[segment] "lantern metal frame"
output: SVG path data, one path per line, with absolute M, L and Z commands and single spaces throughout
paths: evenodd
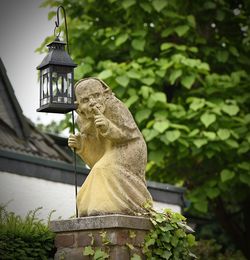
M 54 36 L 56 37 L 54 41 L 47 45 L 50 51 L 37 68 L 40 72 L 40 106 L 37 110 L 37 112 L 63 113 L 67 113 L 71 111 L 72 115 L 72 120 L 73 134 L 75 134 L 74 111 L 76 108 L 75 102 L 74 87 L 74 69 L 77 65 L 74 63 L 70 57 L 67 22 L 66 17 L 66 12 L 63 6 L 59 6 L 57 9 L 57 19 L 55 22 Z M 68 82 L 70 86 L 70 93 L 69 97 L 68 96 L 69 92 L 65 92 L 67 94 L 57 95 L 53 96 L 53 73 L 57 73 L 57 80 L 61 75 L 61 92 L 64 91 L 64 76 L 66 72 L 66 81 L 67 79 L 67 73 L 70 73 L 71 77 L 71 82 Z M 63 12 L 65 29 L 66 43 L 59 40 L 60 32 L 60 20 L 59 14 L 60 8 Z M 45 104 L 42 104 L 42 97 L 44 97 L 43 73 L 48 73 L 49 78 L 49 82 L 47 82 L 47 93 L 51 94 L 47 96 L 49 102 Z M 75 194 L 75 200 L 77 197 L 77 182 L 76 159 L 76 152 L 74 148 L 74 158 L 73 162 L 74 166 L 74 172 Z M 75 202 L 76 210 L 76 217 L 78 217 L 78 212 L 77 205 Z M 56 100 L 55 99 L 53 103 L 53 97 L 62 98 L 61 100 Z M 56 30 L 59 29 L 59 32 L 56 36 Z M 67 53 L 65 50 L 65 44 L 67 48 Z M 69 103 L 67 99 L 70 98 L 70 102 Z M 57 83 L 57 91 L 58 89 L 58 81 Z M 67 91 L 69 90 L 68 85 Z

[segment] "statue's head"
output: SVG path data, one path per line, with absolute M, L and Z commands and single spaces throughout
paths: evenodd
M 83 115 L 87 118 L 92 118 L 97 114 L 97 110 L 101 112 L 102 113 L 104 113 L 105 109 L 105 104 L 106 94 L 110 93 L 110 90 L 106 84 L 102 81 L 98 79 L 94 78 L 87 78 L 81 80 L 76 83 L 75 88 L 76 102 L 77 106 L 77 110 L 76 110 L 78 114 Z

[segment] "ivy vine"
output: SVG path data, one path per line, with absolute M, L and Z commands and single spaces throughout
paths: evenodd
M 154 227 L 148 234 L 145 238 L 143 248 L 143 252 L 148 259 L 153 260 L 165 259 L 174 260 L 184 259 L 182 260 L 196 258 L 196 256 L 190 251 L 191 247 L 195 245 L 195 237 L 190 233 L 195 232 L 187 225 L 185 216 L 167 209 L 166 208 L 162 214 L 151 209 L 150 212 L 150 219 Z

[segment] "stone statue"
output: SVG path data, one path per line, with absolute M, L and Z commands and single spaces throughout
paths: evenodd
M 150 194 L 147 189 L 145 179 L 145 168 L 147 160 L 147 150 L 145 142 L 130 112 L 121 101 L 116 98 L 108 86 L 102 81 L 96 78 L 85 78 L 76 83 L 75 90 L 78 116 L 76 120 L 80 130 L 78 134 L 69 136 L 68 144 L 72 149 L 75 148 L 77 153 L 91 169 L 89 174 L 77 195 L 77 203 L 79 216 L 84 216 L 108 214 L 118 214 L 137 215 L 146 212 L 143 206 L 146 202 L 152 203 L 152 199 Z

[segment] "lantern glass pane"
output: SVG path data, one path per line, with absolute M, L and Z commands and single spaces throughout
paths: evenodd
M 73 103 L 72 96 L 72 81 L 73 83 L 72 78 L 72 73 L 67 73 L 67 102 L 68 104 L 72 104 Z
M 52 75 L 52 80 L 53 98 L 53 103 L 63 103 L 65 104 L 70 103 L 72 102 L 68 101 L 69 90 L 68 85 L 69 81 L 68 80 L 68 74 L 70 73 L 63 74 L 65 73 L 61 73 L 53 72 Z
M 44 105 L 48 103 L 49 101 L 50 92 L 49 89 L 49 70 L 48 68 L 43 70 L 42 69 L 41 84 L 42 82 L 41 87 L 41 105 Z
M 58 76 L 57 72 L 53 72 L 52 75 L 52 90 L 53 100 L 52 98 L 53 103 L 58 103 L 59 88 L 58 83 Z

